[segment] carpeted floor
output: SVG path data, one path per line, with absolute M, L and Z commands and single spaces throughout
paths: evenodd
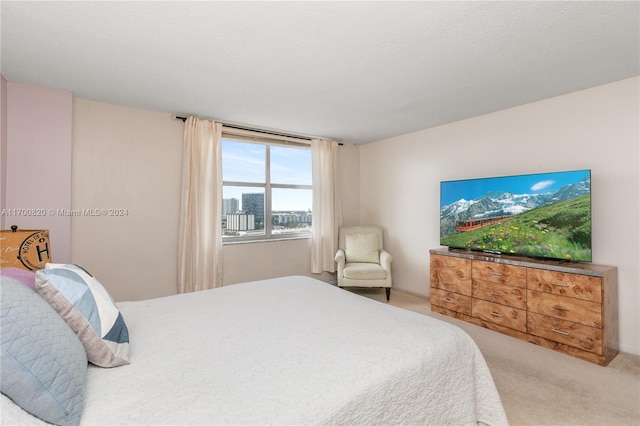
M 428 299 L 392 290 L 390 304 L 441 319 L 459 326 L 472 336 L 482 352 L 492 373 L 510 423 L 516 425 L 640 425 L 640 356 L 621 353 L 606 367 L 596 365 L 470 324 L 431 312 Z M 386 303 L 383 289 L 357 289 L 348 289 L 357 294 Z

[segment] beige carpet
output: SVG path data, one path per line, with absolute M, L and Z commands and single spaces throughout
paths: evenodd
M 640 356 L 621 353 L 605 368 L 470 324 L 431 312 L 428 299 L 392 290 L 390 304 L 437 318 L 460 326 L 475 340 L 482 352 L 492 373 L 511 425 L 640 425 Z M 349 289 L 355 293 L 386 303 L 383 289 Z

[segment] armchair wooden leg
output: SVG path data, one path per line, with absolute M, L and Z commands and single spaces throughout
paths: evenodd
M 390 289 L 388 286 L 386 289 L 385 287 L 386 293 L 386 298 L 388 302 L 390 299 Z

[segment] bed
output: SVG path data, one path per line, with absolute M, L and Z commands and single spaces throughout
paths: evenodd
M 88 366 L 80 424 L 92 425 L 145 424 L 294 424 L 299 425 L 322 424 L 502 425 L 508 423 L 490 372 L 475 342 L 459 328 L 439 320 L 362 297 L 309 277 L 292 276 L 231 285 L 216 289 L 136 302 L 120 302 L 117 306 L 126 322 L 130 339 L 130 364 L 112 368 Z M 45 424 L 2 395 L 2 424 Z

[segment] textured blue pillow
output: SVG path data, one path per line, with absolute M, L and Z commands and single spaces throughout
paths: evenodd
M 84 392 L 87 369 L 87 355 L 77 336 L 51 306 L 35 292 L 13 278 L 0 275 L 1 298 L 0 327 L 1 331 L 0 382 L 1 392 L 10 398 L 26 411 L 50 423 L 61 425 L 75 425 L 79 423 L 84 401 Z
M 129 344 L 129 336 L 127 327 L 121 314 L 105 288 L 94 277 L 81 267 L 70 264 L 57 264 L 47 263 L 45 268 L 36 272 L 36 290 L 58 313 L 78 336 L 85 348 L 89 362 L 102 367 L 116 367 L 130 363 Z

